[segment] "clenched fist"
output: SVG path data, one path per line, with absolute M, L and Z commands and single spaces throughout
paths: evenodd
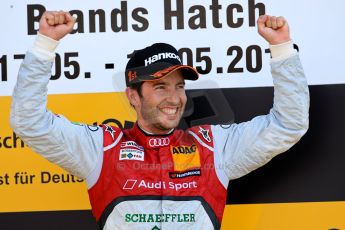
M 282 17 L 276 17 L 267 15 L 263 15 L 261 16 L 260 16 L 257 22 L 258 26 L 258 31 L 261 36 L 268 42 L 272 45 L 275 45 L 287 42 L 291 40 L 290 36 L 289 27 L 287 21 Z
M 57 11 L 46 11 L 42 16 L 39 23 L 39 32 L 42 34 L 55 40 L 59 40 L 65 36 L 73 30 L 73 27 L 75 23 L 75 19 L 71 16 L 69 12 Z

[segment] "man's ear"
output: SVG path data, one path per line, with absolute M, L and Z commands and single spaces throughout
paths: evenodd
M 134 89 L 129 88 L 131 87 L 127 87 L 125 93 L 126 91 L 126 95 L 131 105 L 135 108 L 137 105 L 138 107 L 139 99 L 140 101 L 139 97 L 138 92 Z

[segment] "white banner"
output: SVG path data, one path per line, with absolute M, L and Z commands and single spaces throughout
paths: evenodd
M 47 1 L 1 0 L 0 5 L 0 26 L 1 30 L 0 61 L 0 96 L 11 96 L 20 63 L 27 49 L 32 46 L 38 27 L 38 20 L 44 10 L 66 10 L 77 16 L 77 22 L 74 31 L 60 42 L 58 49 L 51 82 L 49 88 L 49 93 L 55 94 L 123 91 L 125 86 L 124 77 L 124 69 L 128 60 L 127 55 L 136 49 L 140 49 L 157 42 L 166 42 L 176 47 L 182 55 L 184 63 L 192 65 L 197 68 L 201 74 L 200 80 L 187 83 L 187 88 L 227 88 L 272 86 L 272 81 L 269 69 L 270 54 L 266 52 L 268 45 L 257 33 L 256 20 L 260 14 L 282 15 L 288 19 L 294 43 L 298 46 L 309 84 L 313 85 L 324 84 L 345 84 L 345 65 L 343 55 L 345 51 L 345 31 L 342 24 L 345 20 L 345 2 L 340 0 L 319 1 L 296 1 L 250 0 L 244 1 L 206 0 L 108 1 Z

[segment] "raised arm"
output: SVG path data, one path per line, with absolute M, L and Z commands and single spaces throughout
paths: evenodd
M 101 129 L 94 128 L 90 129 L 85 125 L 75 125 L 68 121 L 65 117 L 54 114 L 46 109 L 47 99 L 47 87 L 51 74 L 51 68 L 55 55 L 54 51 L 60 39 L 67 35 L 72 29 L 75 22 L 69 13 L 63 12 L 45 12 L 40 21 L 40 29 L 33 48 L 26 53 L 25 58 L 20 68 L 16 85 L 13 92 L 10 119 L 10 123 L 12 128 L 23 141 L 35 151 L 52 162 L 59 165 L 73 174 L 83 179 L 88 177 L 94 168 L 102 153 L 103 137 Z
M 271 65 L 274 87 L 274 104 L 268 115 L 258 116 L 250 121 L 238 124 L 234 124 L 229 127 L 225 128 L 218 125 L 212 127 L 215 146 L 215 152 L 220 160 L 221 168 L 229 180 L 240 177 L 265 164 L 278 154 L 287 150 L 297 142 L 304 135 L 308 128 L 309 93 L 306 79 L 297 53 L 293 48 L 293 44 L 290 37 L 289 27 L 285 19 L 281 17 L 271 17 L 266 15 L 259 18 L 258 23 L 258 32 L 265 40 L 269 42 L 272 56 Z

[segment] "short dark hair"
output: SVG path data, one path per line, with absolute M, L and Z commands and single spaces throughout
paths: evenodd
M 136 90 L 139 96 L 142 97 L 143 97 L 142 92 L 142 86 L 144 82 L 137 82 L 139 83 L 134 83 L 129 86 L 130 88 Z

